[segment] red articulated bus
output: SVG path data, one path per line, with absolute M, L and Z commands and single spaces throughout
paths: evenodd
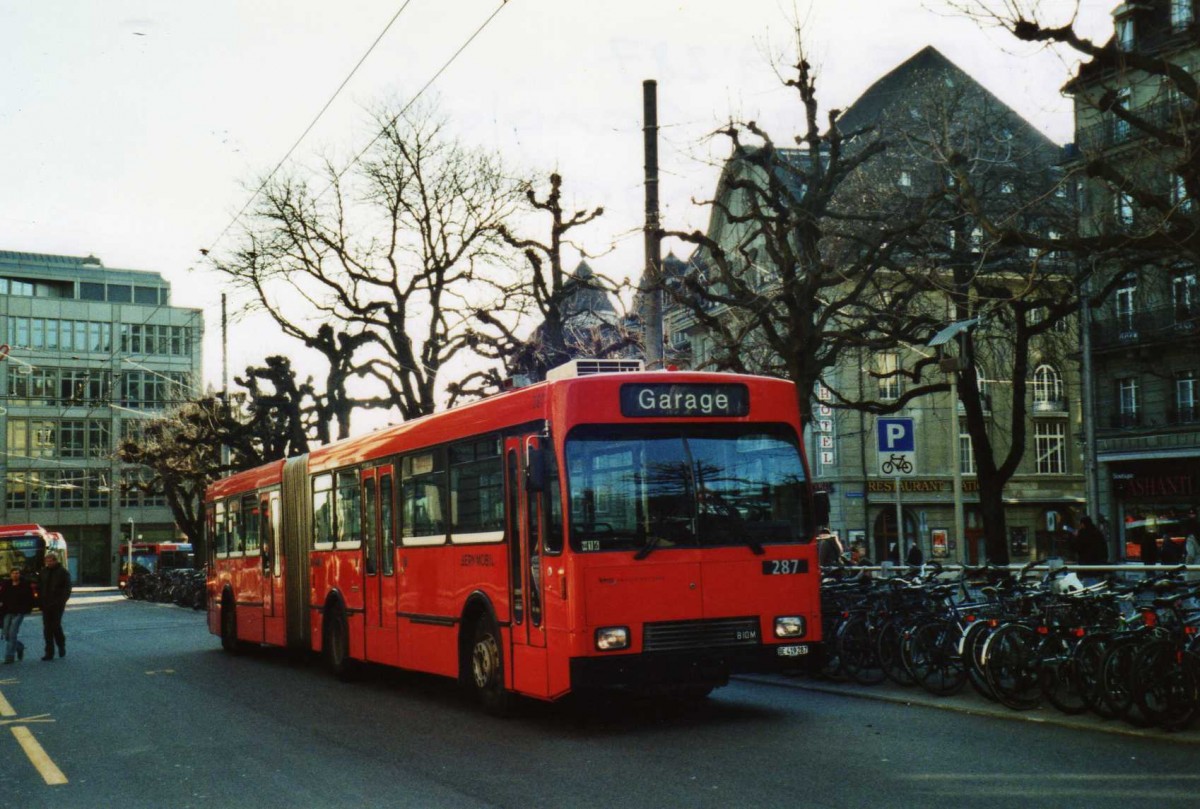
M 813 535 L 829 509 L 813 492 L 802 447 L 794 385 L 782 380 L 739 375 L 669 371 L 573 375 L 574 362 L 545 381 L 221 479 L 207 489 L 208 625 L 231 653 L 247 642 L 317 651 L 340 677 L 361 660 L 456 678 L 493 711 L 503 711 L 514 693 L 551 701 L 572 692 L 611 688 L 644 689 L 686 697 L 702 697 L 736 673 L 793 667 L 820 642 L 819 569 Z

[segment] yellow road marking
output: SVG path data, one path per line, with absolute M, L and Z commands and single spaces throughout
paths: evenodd
M 0 696 L 0 716 L 8 717 L 15 716 L 16 712 L 1 693 Z
M 59 785 L 68 783 L 66 776 L 53 762 L 28 728 L 21 726 L 13 726 L 11 729 L 12 733 L 25 752 L 30 761 L 38 771 L 47 785 Z

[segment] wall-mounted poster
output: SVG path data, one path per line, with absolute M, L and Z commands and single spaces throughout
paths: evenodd
M 930 533 L 931 540 L 932 556 L 935 558 L 945 558 L 949 554 L 948 539 L 948 531 L 945 529 L 932 529 Z

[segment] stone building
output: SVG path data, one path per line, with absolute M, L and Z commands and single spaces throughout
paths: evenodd
M 0 500 L 0 524 L 38 523 L 65 536 L 73 579 L 81 583 L 108 584 L 116 582 L 118 545 L 130 527 L 145 540 L 173 541 L 180 537 L 165 501 L 124 484 L 150 476 L 147 470 L 121 465 L 113 452 L 123 437 L 136 434 L 143 420 L 197 394 L 201 371 L 202 311 L 171 305 L 170 286 L 159 273 L 104 267 L 99 259 L 0 251 L 0 322 L 6 353 L 0 378 L 4 496 Z

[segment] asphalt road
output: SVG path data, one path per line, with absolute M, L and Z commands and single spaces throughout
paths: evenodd
M 41 622 L 36 616 L 22 628 L 30 650 L 25 662 L 0 668 L 0 807 L 124 807 L 244 807 L 734 807 L 1195 806 L 1200 799 L 1198 747 L 1172 735 L 1128 736 L 1079 727 L 936 709 L 922 704 L 815 691 L 783 679 L 734 682 L 697 708 L 681 710 L 629 699 L 587 704 L 524 704 L 516 716 L 502 721 L 483 714 L 448 681 L 373 668 L 356 684 L 339 683 L 314 664 L 270 649 L 229 657 L 206 629 L 202 614 L 171 606 L 126 602 L 112 591 L 78 592 L 67 612 L 68 657 L 49 663 L 39 661 Z

